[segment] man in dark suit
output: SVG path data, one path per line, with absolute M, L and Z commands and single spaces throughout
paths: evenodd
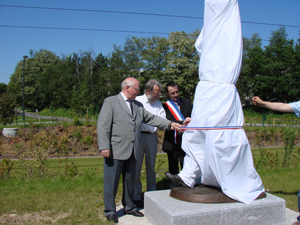
M 182 124 L 185 119 L 190 120 L 192 108 L 191 100 L 186 98 L 179 97 L 179 90 L 178 86 L 176 82 L 171 81 L 166 84 L 165 88 L 166 92 L 170 99 L 170 100 L 163 104 L 166 114 L 166 118 L 169 120 L 178 122 Z M 183 166 L 183 160 L 186 153 L 181 149 L 182 133 L 180 132 L 174 133 L 174 131 L 166 131 L 165 133 L 163 145 L 163 151 L 167 153 L 168 157 L 169 167 L 169 172 L 172 174 L 178 174 L 179 172 L 178 159 L 182 170 Z M 170 187 L 176 186 L 174 183 L 170 183 Z
M 141 212 L 137 210 L 136 206 L 133 202 L 135 170 L 136 166 L 136 157 L 141 135 L 141 127 L 143 123 L 155 126 L 164 129 L 179 129 L 181 125 L 154 115 L 144 109 L 143 104 L 135 100 L 139 92 L 140 88 L 139 81 L 134 78 L 130 77 L 122 81 L 121 88 L 122 90 L 120 94 L 106 98 L 101 109 L 98 120 L 97 125 L 98 148 L 101 154 L 104 158 L 104 202 L 105 208 L 104 212 L 108 220 L 117 223 L 118 219 L 115 214 L 116 210 L 115 198 L 117 193 L 118 185 L 121 174 L 123 179 L 123 188 L 122 203 L 124 207 L 124 213 L 139 217 L 145 216 Z

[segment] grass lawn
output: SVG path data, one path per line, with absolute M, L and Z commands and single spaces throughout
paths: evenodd
M 49 116 L 64 117 L 72 117 L 74 116 L 71 109 L 57 109 L 53 110 L 47 109 L 43 109 L 43 110 L 39 112 L 39 115 Z
M 11 122 L 15 124 L 16 125 L 2 125 L 2 124 L 0 125 L 1 129 L 4 127 L 20 126 L 24 126 L 24 123 L 37 123 L 42 122 L 40 123 L 47 122 L 51 121 L 51 119 L 44 119 L 40 118 L 42 119 L 31 117 L 26 117 L 25 115 L 25 121 L 23 121 L 23 116 L 17 116 L 17 120 L 15 117 L 14 120 Z
M 103 198 L 103 158 L 95 157 L 97 158 L 72 158 L 67 160 L 67 164 L 72 161 L 78 166 L 79 174 L 74 177 L 69 177 L 64 175 L 64 159 L 60 159 L 61 173 L 58 159 L 48 159 L 48 166 L 50 175 L 43 178 L 34 178 L 28 179 L 21 175 L 25 173 L 24 167 L 18 161 L 14 161 L 14 171 L 9 179 L 4 180 L 0 180 L 0 224 L 7 224 L 15 223 L 28 224 L 112 224 L 107 222 L 103 212 L 104 207 Z M 286 200 L 287 207 L 293 210 L 297 211 L 297 191 L 300 186 L 300 181 L 299 177 L 300 171 L 299 164 L 296 164 L 290 169 L 281 168 L 273 170 L 267 169 L 259 171 L 266 189 L 272 193 Z M 159 154 L 157 157 L 156 169 L 157 173 L 157 190 L 168 189 L 168 182 L 164 175 L 168 166 L 166 154 Z M 122 182 L 120 181 L 116 203 L 121 205 Z M 145 167 L 143 167 L 141 172 L 142 176 L 142 180 L 144 191 L 146 184 Z
M 294 113 L 282 113 L 278 112 L 270 111 L 263 113 L 257 113 L 253 111 L 247 111 L 247 109 L 244 113 L 245 123 L 248 123 L 252 125 L 257 124 L 262 124 L 280 126 L 284 124 L 289 125 L 300 125 L 300 122 L 298 118 L 296 117 L 295 117 Z M 265 121 L 263 121 L 263 115 L 265 115 Z

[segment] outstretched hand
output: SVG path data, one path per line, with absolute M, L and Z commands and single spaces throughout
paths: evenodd
M 252 98 L 252 101 L 254 105 L 262 106 L 260 105 L 262 105 L 264 101 L 261 99 L 259 98 L 261 97 L 256 96 Z
M 185 126 L 191 122 L 191 118 L 189 117 L 187 117 L 184 121 L 183 123 Z
M 181 131 L 180 128 L 181 127 L 185 126 L 175 122 L 171 122 L 171 130 L 175 130 L 180 132 Z

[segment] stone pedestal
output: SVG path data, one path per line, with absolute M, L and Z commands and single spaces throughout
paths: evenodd
M 171 191 L 169 190 L 146 192 L 144 198 L 144 203 L 145 215 L 153 225 L 159 225 L 194 225 L 240 225 L 284 225 L 286 221 L 285 216 L 285 201 L 282 199 L 270 194 L 265 198 L 253 201 L 251 204 L 247 205 L 243 203 L 236 202 L 232 203 L 216 203 L 212 204 L 208 203 L 194 203 L 178 200 L 169 196 Z

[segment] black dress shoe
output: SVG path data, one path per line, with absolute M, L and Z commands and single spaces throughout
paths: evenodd
M 109 221 L 113 221 L 114 223 L 118 223 L 118 219 L 116 215 L 114 214 L 106 216 L 107 220 Z
M 137 217 L 144 217 L 144 214 L 138 210 L 136 210 L 129 212 L 125 212 L 125 214 L 129 214 Z
M 180 176 L 173 174 L 172 174 L 168 172 L 166 172 L 165 175 L 172 181 L 180 184 L 184 187 L 190 187 L 188 186 L 184 183 L 184 182 L 180 177 Z
M 144 202 L 141 200 L 134 200 L 133 202 L 136 206 L 136 207 L 140 208 L 144 208 Z

